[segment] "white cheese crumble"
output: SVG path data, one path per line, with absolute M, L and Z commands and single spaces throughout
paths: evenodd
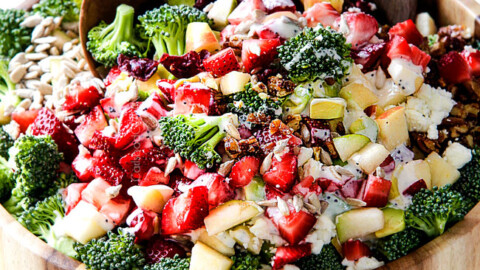
M 316 223 L 314 226 L 313 231 L 306 236 L 305 241 L 312 244 L 312 254 L 320 254 L 321 251 L 324 245 L 330 243 L 331 239 L 336 236 L 336 226 L 327 216 L 323 215 L 318 218 Z
M 275 226 L 272 221 L 263 215 L 253 220 L 253 224 L 250 228 L 250 232 L 260 239 L 261 239 L 269 241 L 277 247 L 286 244 L 285 240 L 281 237 L 278 230 Z
M 355 261 L 350 261 L 346 259 L 344 259 L 341 264 L 347 267 L 346 269 L 349 270 L 372 270 L 380 267 L 384 265 L 384 262 L 378 261 L 376 258 L 372 257 L 363 257 Z
M 445 150 L 443 154 L 443 159 L 456 168 L 459 169 L 461 168 L 469 162 L 470 162 L 472 158 L 472 151 L 461 144 L 457 142 L 454 142 L 449 145 Z

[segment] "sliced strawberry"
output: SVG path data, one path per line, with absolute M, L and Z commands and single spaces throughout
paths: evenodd
M 109 97 L 101 100 L 100 101 L 100 105 L 102 106 L 103 110 L 108 116 L 109 118 L 114 119 L 118 118 L 120 117 L 121 107 L 116 105 L 113 97 Z
M 63 199 L 65 203 L 65 209 L 67 215 L 78 203 L 81 199 L 81 194 L 88 184 L 86 183 L 71 183 L 63 192 Z
M 352 48 L 356 48 L 363 44 L 367 42 L 377 33 L 378 29 L 378 23 L 376 19 L 372 16 L 361 12 L 343 12 L 342 17 L 346 20 L 349 30 L 346 36 L 346 42 L 352 44 Z M 335 24 L 336 29 L 339 29 L 342 19 L 340 17 L 336 19 Z
M 99 209 L 108 202 L 111 198 L 108 194 L 107 195 L 106 189 L 112 187 L 109 183 L 104 180 L 100 178 L 96 178 L 87 185 L 87 186 L 81 193 L 82 200 L 86 201 L 86 202 L 90 203 Z
M 167 116 L 168 112 L 163 103 L 162 97 L 159 93 L 155 92 L 152 92 L 146 100 L 142 102 L 138 109 L 136 111 L 137 115 L 139 115 L 145 121 L 144 117 L 152 116 L 156 119 L 158 120 L 162 117 Z
M 104 80 L 105 87 L 107 87 L 112 84 L 115 80 L 121 73 L 122 72 L 118 66 L 115 66 L 111 68 L 107 76 Z
M 25 134 L 28 128 L 35 120 L 40 110 L 32 109 L 31 110 L 21 111 L 14 111 L 12 114 L 12 120 L 19 124 L 20 128 L 20 131 Z
M 135 112 L 135 108 L 130 108 L 122 110 L 120 119 L 120 125 L 115 144 L 116 149 L 124 149 L 143 133 L 147 130 L 146 126 L 139 116 Z
M 182 194 L 182 191 L 185 191 L 184 187 L 190 185 L 193 181 L 187 178 L 178 170 L 174 170 L 169 176 L 170 176 L 170 181 L 168 185 L 174 190 L 174 192 L 173 197 L 177 197 Z
M 145 249 L 146 261 L 148 264 L 152 264 L 160 262 L 162 258 L 173 258 L 176 254 L 181 258 L 186 257 L 186 251 L 178 244 L 172 240 L 168 240 L 163 238 L 159 236 L 156 236 L 151 239 L 148 242 Z
M 424 71 L 431 59 L 431 56 L 418 48 L 418 47 L 411 45 L 411 59 L 413 63 L 413 64 L 424 67 L 423 68 Z
M 284 192 L 289 192 L 295 181 L 297 174 L 297 157 L 292 153 L 288 152 L 283 155 L 280 160 L 275 157 L 272 158 L 272 162 L 270 170 L 263 175 L 263 179 L 266 183 L 271 185 L 275 187 Z
M 386 45 L 385 41 L 380 43 L 374 43 L 370 44 L 370 43 L 362 45 L 351 51 L 351 56 L 354 60 L 356 64 L 362 65 L 362 72 L 366 72 L 370 71 L 375 67 L 377 62 L 381 57 L 385 51 Z
M 273 221 L 276 224 L 281 236 L 291 245 L 297 244 L 306 237 L 306 236 L 315 224 L 317 220 L 314 215 L 302 210 L 303 211 L 296 212 L 293 208 L 290 212 L 290 215 L 286 216 L 281 215 L 279 219 Z
M 74 85 L 69 87 L 69 92 L 64 99 L 66 99 L 61 108 L 68 111 L 80 111 L 87 110 L 97 105 L 102 97 L 102 95 L 95 86 L 91 86 L 87 88 L 83 88 L 80 83 Z
M 124 223 L 132 205 L 132 201 L 130 198 L 126 199 L 121 196 L 118 196 L 109 200 L 107 203 L 103 204 L 99 210 L 99 212 L 103 214 L 113 221 L 115 225 L 120 225 Z
M 288 139 L 288 145 L 292 147 L 300 145 L 303 143 L 300 138 L 293 135 L 293 131 L 284 123 L 277 119 L 271 122 L 269 126 L 264 128 L 257 131 L 254 135 L 258 141 L 265 155 L 273 151 L 277 141 Z
M 397 23 L 397 24 L 390 28 L 390 29 L 388 33 L 391 39 L 395 36 L 400 36 L 406 39 L 407 42 L 414 45 L 418 46 L 423 43 L 423 36 L 418 30 L 414 22 L 410 19 L 406 20 L 407 21 Z
M 92 110 L 75 130 L 74 132 L 78 139 L 83 145 L 88 147 L 93 136 L 96 131 L 100 131 L 104 129 L 108 124 L 103 113 L 103 109 L 99 106 L 95 106 Z
M 332 193 L 338 190 L 342 187 L 340 184 L 335 182 L 330 179 L 322 178 L 318 178 L 317 181 L 321 187 L 324 192 L 327 192 Z
M 174 85 L 175 83 L 175 81 L 166 79 L 161 79 L 156 82 L 157 87 L 158 87 L 167 101 L 167 102 L 172 103 L 174 102 L 175 98 L 175 91 L 176 89 Z
M 348 241 L 342 244 L 342 251 L 346 259 L 351 261 L 355 261 L 363 257 L 369 257 L 371 253 L 369 247 L 365 244 L 359 240 L 348 240 Z
M 265 22 L 259 27 L 255 29 L 256 34 L 258 35 L 260 39 L 280 39 L 283 41 L 291 38 L 298 34 L 301 30 L 300 26 L 298 26 L 297 22 L 283 15 L 282 17 L 271 19 Z
M 427 186 L 424 180 L 423 179 L 419 179 L 419 180 L 415 182 L 402 192 L 403 195 L 407 196 L 412 196 L 419 192 L 419 191 L 423 189 L 427 189 Z
M 211 73 L 216 77 L 220 77 L 232 71 L 237 71 L 240 67 L 238 60 L 232 48 L 227 48 L 203 60 L 203 65 L 207 71 Z
M 367 206 L 372 207 L 384 207 L 388 201 L 388 197 L 392 183 L 391 181 L 375 176 L 371 174 L 368 177 L 362 201 L 366 202 Z
M 204 186 L 208 188 L 208 202 L 211 207 L 219 206 L 218 205 L 234 198 L 235 194 L 233 190 L 229 185 L 224 177 L 219 174 L 215 173 L 206 173 L 197 178 L 191 185 L 191 187 L 200 186 Z
M 50 135 L 55 142 L 57 143 L 59 151 L 64 153 L 64 157 L 66 162 L 72 162 L 79 152 L 78 147 L 78 142 L 74 135 L 72 131 L 67 127 L 55 116 L 53 112 L 46 108 L 41 109 L 32 126 L 32 135 Z
M 265 187 L 265 191 L 267 200 L 275 199 L 278 197 L 284 199 L 288 197 L 288 194 L 285 193 L 272 186 L 268 184 L 266 184 Z
M 151 239 L 154 235 L 158 233 L 160 228 L 160 215 L 152 211 L 143 210 L 137 207 L 127 218 L 127 225 L 132 228 L 135 235 L 135 244 L 142 241 Z
M 480 51 L 476 50 L 463 50 L 465 51 L 461 52 L 461 55 L 465 60 L 470 67 L 471 72 L 473 76 L 480 76 Z
M 404 38 L 400 36 L 395 36 L 391 39 L 387 45 L 387 55 L 389 59 L 400 58 L 408 60 L 411 60 L 412 55 L 411 48 L 405 38 Z
M 319 195 L 322 193 L 322 189 L 320 185 L 319 184 L 315 182 L 314 178 L 311 176 L 306 176 L 302 181 L 295 185 L 292 189 L 293 194 L 299 194 L 303 196 L 303 197 L 307 197 L 311 194 L 313 193 L 314 194 Z
M 303 17 L 307 20 L 308 27 L 314 27 L 321 23 L 325 27 L 329 26 L 333 27 L 336 19 L 340 17 L 340 15 L 336 9 L 328 2 L 319 2 L 321 3 L 316 3 L 311 7 L 303 13 Z
M 174 115 L 182 114 L 201 113 L 209 114 L 209 110 L 210 106 L 214 103 L 214 96 L 212 90 L 206 86 L 200 83 L 188 83 L 184 84 L 177 89 L 175 93 L 175 98 Z
M 126 175 L 122 168 L 117 163 L 116 157 L 112 156 L 105 152 L 100 150 L 96 150 L 94 154 L 93 173 L 94 177 L 103 179 L 112 185 L 118 185 L 122 183 L 126 176 Z
M 202 226 L 204 218 L 208 215 L 209 210 L 208 199 L 208 188 L 203 186 L 198 186 L 190 189 L 185 193 L 176 198 L 170 199 L 165 206 L 162 213 L 162 219 L 161 224 L 162 234 L 166 235 L 184 233 Z
M 151 167 L 148 171 L 139 182 L 138 185 L 143 186 L 157 185 L 161 184 L 166 185 L 170 182 L 170 178 L 169 175 L 165 175 L 165 174 L 162 170 L 157 167 Z
M 149 148 L 137 150 L 128 154 L 121 158 L 119 162 L 122 167 L 130 178 L 140 179 L 148 172 L 150 168 L 155 167 L 161 166 L 162 167 L 167 163 L 167 159 L 171 152 L 166 149 L 163 151 L 156 147 L 154 148 Z
M 228 24 L 220 33 L 220 37 L 221 43 L 223 43 L 228 40 L 229 40 L 231 36 L 235 35 L 235 33 L 236 25 Z
M 275 270 L 280 269 L 287 264 L 292 263 L 298 260 L 311 254 L 311 244 L 300 244 L 302 245 L 282 246 L 277 248 L 275 255 L 273 259 L 273 269 Z
M 72 164 L 72 168 L 79 180 L 83 182 L 90 182 L 94 177 L 94 159 L 90 153 L 85 148 L 85 151 L 81 151 L 73 161 Z
M 263 0 L 263 3 L 266 9 L 267 13 L 272 13 L 284 11 L 289 11 L 295 13 L 296 11 L 296 7 L 293 1 L 291 0 Z
M 254 10 L 259 10 L 266 11 L 266 9 L 264 5 L 262 0 L 244 0 L 232 11 L 228 17 L 228 22 L 233 25 L 237 25 L 244 21 L 252 20 L 254 15 Z
M 90 141 L 88 146 L 90 149 L 101 150 L 102 150 L 109 153 L 109 154 L 113 154 L 116 152 L 115 145 L 116 138 L 112 136 L 108 136 L 104 135 L 101 131 L 95 131 Z
M 243 187 L 249 184 L 255 175 L 258 173 L 260 165 L 260 161 L 258 158 L 250 156 L 245 156 L 235 163 L 232 169 L 230 176 L 231 179 L 229 183 L 232 188 L 236 188 Z
M 467 62 L 457 51 L 452 51 L 442 56 L 438 63 L 438 67 L 441 77 L 445 79 L 449 83 L 456 84 L 461 83 L 467 81 L 471 79 L 470 68 Z
M 184 176 L 190 179 L 195 179 L 206 172 L 206 170 L 205 169 L 201 169 L 193 162 L 189 160 L 186 160 L 184 164 L 184 170 L 183 172 Z
M 260 40 L 256 39 L 251 39 L 243 42 L 242 51 L 242 62 L 244 67 L 247 72 L 251 72 L 254 68 L 259 67 L 264 67 L 269 65 L 273 61 L 277 54 L 277 47 L 281 45 L 280 39 L 264 39 Z

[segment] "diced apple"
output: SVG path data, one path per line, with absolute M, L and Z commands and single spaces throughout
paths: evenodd
M 152 211 L 157 213 L 161 213 L 166 203 L 171 197 L 174 191 L 174 190 L 169 187 L 165 185 L 152 185 L 150 186 L 133 186 L 129 188 L 127 192 L 133 199 L 136 205 L 143 210 L 147 210 Z
M 407 96 L 412 94 L 416 92 L 422 86 L 424 79 L 422 73 L 422 67 L 414 65 L 412 62 L 401 58 L 393 58 L 388 68 L 388 71 L 393 80 L 399 87 Z
M 214 235 L 227 230 L 235 226 L 247 221 L 260 214 L 263 213 L 263 209 L 255 203 L 250 201 L 233 200 L 221 205 L 210 211 L 209 215 L 204 219 L 205 226 L 209 235 Z
M 370 143 L 363 148 L 358 152 L 352 155 L 350 159 L 353 163 L 358 166 L 367 174 L 374 172 L 379 165 L 387 158 L 390 153 L 383 145 L 375 143 Z
M 208 17 L 213 20 L 213 26 L 215 29 L 220 30 L 224 28 L 228 23 L 228 17 L 233 10 L 237 5 L 237 1 L 235 0 L 217 0 L 209 11 L 208 13 Z
M 372 118 L 364 116 L 362 116 L 356 120 L 350 125 L 349 129 L 351 133 L 359 134 L 362 135 L 367 136 L 370 140 L 372 142 L 376 142 L 377 137 L 378 135 L 379 129 L 377 124 Z
M 64 218 L 63 223 L 66 235 L 83 244 L 85 244 L 92 239 L 100 237 L 104 235 L 115 227 L 114 223 L 104 215 L 98 212 L 97 208 L 91 204 L 84 201 L 80 201 L 75 208 L 72 209 L 68 215 Z
M 264 24 L 269 21 L 280 18 L 284 16 L 293 20 L 296 21 L 299 19 L 299 16 L 296 14 L 290 11 L 279 11 L 268 15 L 264 18 L 263 23 Z
M 220 89 L 223 95 L 227 96 L 238 92 L 244 91 L 244 88 L 246 84 L 250 81 L 251 76 L 250 74 L 237 71 L 233 71 L 220 78 Z
M 315 119 L 334 119 L 343 117 L 346 105 L 345 100 L 338 98 L 316 98 L 311 101 L 310 106 L 310 118 Z
M 185 41 L 186 51 L 195 51 L 199 52 L 204 49 L 211 52 L 222 49 L 214 33 L 210 27 L 208 23 L 202 22 L 193 22 L 188 24 L 186 32 L 186 39 Z
M 355 238 L 359 238 L 375 232 L 382 229 L 384 226 L 384 217 L 383 213 L 380 209 L 376 208 L 361 208 L 359 209 L 354 209 L 337 216 L 336 221 L 337 235 L 340 242 L 343 243 L 350 239 Z
M 161 90 L 160 92 L 159 89 L 156 84 L 157 81 L 161 79 L 159 72 L 155 72 L 151 78 L 146 81 L 139 80 L 135 80 L 136 85 L 139 91 L 147 93 L 157 92 L 157 93 L 161 94 Z
M 311 7 L 316 3 L 326 2 L 330 2 L 330 3 L 334 9 L 335 8 L 339 13 L 342 12 L 344 0 L 302 0 L 302 2 L 304 6 L 304 10 L 306 10 Z
M 235 241 L 230 235 L 224 232 L 220 233 L 222 235 L 208 235 L 208 234 L 205 228 L 200 228 L 195 231 L 196 235 L 198 232 L 198 241 L 199 241 L 205 244 L 226 256 L 233 256 L 235 253 L 234 247 Z
M 422 178 L 425 183 L 427 188 L 432 188 L 431 175 L 430 168 L 427 162 L 423 160 L 415 160 L 409 162 L 405 164 L 401 164 L 395 168 L 392 176 L 392 180 L 395 179 L 394 183 L 397 183 L 398 190 L 399 194 L 403 194 L 408 188 L 416 182 Z
M 426 160 L 430 168 L 431 176 L 431 182 L 432 186 L 442 187 L 448 184 L 452 184 L 456 182 L 460 177 L 460 172 L 452 165 L 446 161 L 436 152 L 432 152 L 427 156 Z
M 405 225 L 404 211 L 400 209 L 398 209 L 386 207 L 382 209 L 382 210 L 384 217 L 384 226 L 382 229 L 375 232 L 375 236 L 378 238 L 387 237 L 385 236 L 391 235 L 404 230 L 406 226 Z
M 213 249 L 199 241 L 198 241 L 192 249 L 191 261 L 189 270 L 213 270 L 211 269 L 220 270 L 229 270 L 233 264 L 232 260 Z
M 357 152 L 364 147 L 370 142 L 369 138 L 363 135 L 357 134 L 349 134 L 343 136 L 337 137 L 333 139 L 335 148 L 339 155 L 341 160 L 344 161 L 348 160 L 353 154 Z
M 405 108 L 401 106 L 397 106 L 388 110 L 377 118 L 376 121 L 379 127 L 379 141 L 384 145 L 387 150 L 391 151 L 400 145 L 408 142 L 409 138 L 408 127 L 406 118 L 405 113 Z
M 241 246 L 249 251 L 254 254 L 259 254 L 261 250 L 263 244 L 263 240 L 258 238 L 251 232 L 250 231 L 248 227 L 243 225 L 240 225 L 229 231 L 230 236 Z
M 368 88 L 365 84 L 357 81 L 349 84 L 341 89 L 339 93 L 339 96 L 345 99 L 349 108 L 356 108 L 356 104 L 363 110 L 368 107 L 378 102 L 378 97 L 374 94 L 372 90 Z
M 418 14 L 417 13 L 415 25 L 418 30 L 424 37 L 438 33 L 437 32 L 437 28 L 433 19 L 429 14 L 428 12 L 423 12 Z
M 265 190 L 265 183 L 260 176 L 255 176 L 249 184 L 243 188 L 245 195 L 246 200 L 251 201 L 260 201 L 265 200 L 266 195 Z

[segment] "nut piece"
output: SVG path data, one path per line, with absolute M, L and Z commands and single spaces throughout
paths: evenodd
M 270 170 L 271 164 L 272 164 L 273 152 L 272 152 L 268 154 L 263 161 L 260 168 L 260 174 L 262 175 L 266 173 L 266 172 Z
M 223 163 L 219 166 L 218 173 L 223 176 L 225 177 L 231 170 L 235 162 L 234 160 L 230 160 Z

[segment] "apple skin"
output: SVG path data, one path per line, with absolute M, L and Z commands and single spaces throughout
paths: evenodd
M 343 243 L 353 238 L 360 238 L 375 232 L 384 228 L 384 218 L 382 210 L 374 207 L 362 207 L 364 208 L 359 208 L 348 211 L 341 214 L 336 217 L 336 221 L 337 235 L 340 242 Z
M 157 213 L 161 213 L 166 203 L 171 197 L 174 191 L 174 190 L 169 187 L 165 185 L 153 185 L 149 186 L 133 186 L 128 189 L 127 193 L 131 196 L 138 207 L 144 210 L 152 211 Z
M 405 108 L 401 106 L 397 106 L 386 111 L 376 119 L 376 121 L 379 127 L 379 135 L 378 137 L 381 143 L 385 146 L 388 151 L 391 151 L 397 147 L 397 146 L 408 142 L 409 138 L 408 127 L 406 118 L 405 113 Z
M 358 106 L 363 110 L 372 105 L 378 102 L 378 98 L 371 89 L 370 89 L 364 84 L 360 82 L 353 82 L 346 86 L 341 89 L 338 95 L 346 100 L 347 100 L 348 107 L 352 109 Z
M 414 195 L 422 189 L 427 189 L 427 186 L 424 180 L 422 179 L 418 179 L 420 180 L 416 181 L 406 189 L 404 190 L 402 194 L 405 196 L 412 196 Z

